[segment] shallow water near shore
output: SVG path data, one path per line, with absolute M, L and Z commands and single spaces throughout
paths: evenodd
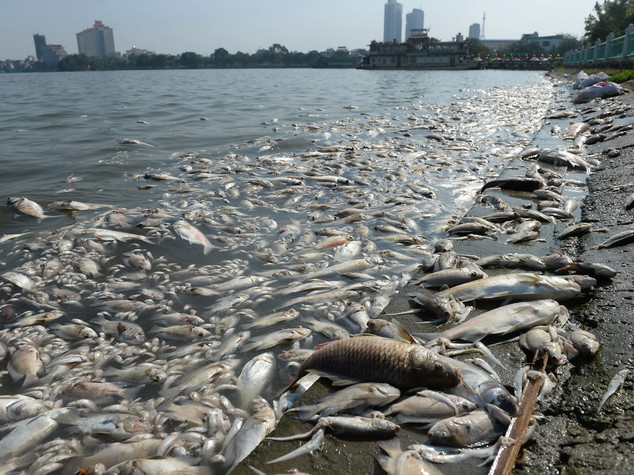
M 146 319 L 155 312 L 172 310 L 201 316 L 210 335 L 192 340 L 209 342 L 209 357 L 230 361 L 238 375 L 246 362 L 268 348 L 241 351 L 239 345 L 219 354 L 221 345 L 261 317 L 294 305 L 302 312 L 294 322 L 253 329 L 246 338 L 263 337 L 289 327 L 309 327 L 314 331 L 298 345 L 307 349 L 329 339 L 313 320 L 338 321 L 347 332 L 359 332 L 358 325 L 344 318 L 347 303 L 364 304 L 375 317 L 416 270 L 420 256 L 451 220 L 469 210 L 484 179 L 501 174 L 511 158 L 529 144 L 542 128 L 543 118 L 553 101 L 553 86 L 541 73 L 497 71 L 440 72 L 293 70 L 199 71 L 150 71 L 0 75 L 5 106 L 0 124 L 4 153 L 0 158 L 5 196 L 25 196 L 43 205 L 47 218 L 16 217 L 8 207 L 0 210 L 1 234 L 25 234 L 0 245 L 2 271 L 15 270 L 36 277 L 36 288 L 46 303 L 53 303 L 52 288 L 67 286 L 83 293 L 81 306 L 64 307 L 63 323 L 75 318 L 90 321 L 106 310 L 108 317 L 128 318 L 152 336 L 154 323 Z M 106 349 L 111 337 L 95 343 L 93 350 L 129 352 L 131 360 L 113 359 L 118 370 L 127 362 L 152 363 L 157 354 L 174 384 L 180 371 L 192 369 L 178 357 L 165 357 L 193 341 L 154 337 L 139 357 L 132 346 Z M 322 272 L 337 257 L 318 245 L 324 236 L 345 235 L 365 246 L 358 256 L 358 267 L 333 276 Z M 347 292 L 326 301 L 294 300 L 287 287 L 320 277 Z M 82 233 L 95 228 L 115 229 L 146 237 L 149 243 L 105 242 L 103 252 L 86 248 Z M 51 377 L 42 397 L 52 403 L 60 403 L 60 387 L 71 378 L 101 377 L 102 363 L 97 371 L 89 366 L 64 378 Z M 211 252 L 178 236 L 173 225 L 182 218 L 196 224 L 211 241 Z M 61 213 L 48 207 L 55 202 L 72 199 L 116 208 Z M 240 396 L 234 388 L 218 389 L 228 423 L 234 420 Z M 265 395 L 270 396 L 286 384 L 293 369 L 281 363 Z M 56 257 L 70 267 L 62 282 L 46 273 L 45 262 Z M 147 305 L 135 312 L 102 306 L 105 299 L 128 299 Z M 99 261 L 99 272 L 71 269 L 78 264 L 72 253 Z M 151 385 L 140 394 L 143 403 L 174 391 Z M 41 346 L 51 359 L 79 344 L 55 341 L 56 347 Z M 3 331 L 2 340 L 16 342 L 29 335 L 9 324 Z M 130 253 L 141 253 L 151 264 L 141 270 L 130 264 Z M 192 280 L 204 277 L 211 294 L 196 294 Z M 2 388 L 8 393 L 20 393 L 22 389 L 5 374 Z M 219 286 L 242 276 L 262 279 L 225 288 Z M 380 227 L 402 222 L 403 235 L 387 234 Z M 5 284 L 2 303 L 16 297 L 15 288 Z M 31 310 L 28 300 L 16 300 L 19 311 Z M 49 337 L 46 327 L 34 334 L 45 343 Z M 157 423 L 153 430 L 158 438 L 168 430 Z M 132 285 L 124 290 L 111 290 L 112 283 Z M 290 345 L 274 347 L 276 356 Z M 58 437 L 72 437 L 60 427 Z M 349 208 L 362 211 L 357 220 Z

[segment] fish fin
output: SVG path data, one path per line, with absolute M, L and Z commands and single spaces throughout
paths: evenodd
M 203 254 L 205 255 L 209 254 L 214 247 L 210 245 L 205 244 L 203 247 Z
M 400 321 L 392 319 L 392 323 L 397 331 L 397 335 L 404 340 L 409 342 L 412 343 L 418 343 L 417 341 L 407 329 Z
M 320 448 L 324 438 L 325 432 L 325 428 L 321 428 L 316 431 L 311 440 L 302 446 L 295 450 L 283 456 L 265 463 L 269 464 L 276 463 L 289 460 L 298 456 L 311 453 L 316 450 Z
M 401 443 L 400 438 L 396 437 L 388 440 L 382 440 L 377 442 L 377 445 L 387 454 L 391 457 L 396 458 L 402 451 Z
M 347 386 L 358 383 L 360 381 L 353 379 L 344 377 L 342 375 L 325 371 L 313 369 L 309 369 L 306 371 L 331 380 L 332 386 Z

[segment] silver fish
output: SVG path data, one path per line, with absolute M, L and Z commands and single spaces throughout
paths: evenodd
M 456 416 L 439 421 L 430 428 L 428 434 L 431 442 L 443 445 L 447 445 L 457 447 L 466 447 L 474 444 L 492 441 L 505 431 L 505 426 L 501 424 L 484 409 L 479 409 L 464 415 Z
M 527 300 L 548 299 L 564 300 L 574 298 L 580 294 L 581 290 L 579 285 L 562 277 L 532 274 L 533 273 L 513 273 L 509 274 L 501 274 L 467 283 L 439 292 L 440 297 L 451 296 L 457 299 L 466 302 L 481 299 L 522 299 Z
M 352 410 L 359 411 L 371 406 L 383 406 L 395 400 L 400 396 L 400 392 L 397 388 L 385 383 L 360 383 L 345 388 L 334 393 L 319 399 L 317 404 L 289 409 L 287 412 L 298 412 L 298 418 L 304 421 L 308 420 L 319 414 L 322 416 L 329 416 L 347 410 Z
M 477 342 L 490 335 L 504 335 L 512 333 L 542 324 L 547 324 L 555 319 L 561 313 L 561 307 L 557 301 L 550 299 L 515 303 L 503 306 L 480 314 L 455 327 L 436 334 L 424 334 L 425 338 L 430 337 L 443 338 L 451 340 L 462 340 Z
M 617 374 L 611 380 L 605 393 L 602 397 L 597 407 L 596 412 L 597 413 L 601 412 L 602 408 L 609 398 L 611 396 L 622 386 L 626 379 L 629 373 L 629 369 L 624 369 L 616 373 Z
M 258 355 L 246 363 L 237 379 L 237 384 L 240 402 L 239 407 L 246 409 L 255 397 L 266 394 L 273 380 L 277 368 L 275 356 L 271 353 L 267 352 Z
M 192 244 L 198 244 L 203 246 L 203 254 L 208 254 L 211 250 L 216 248 L 198 228 L 183 219 L 175 222 L 172 226 L 175 232 L 183 239 Z
M 37 203 L 24 197 L 8 197 L 7 204 L 11 210 L 17 214 L 27 216 L 34 217 L 40 219 L 45 217 L 42 207 Z

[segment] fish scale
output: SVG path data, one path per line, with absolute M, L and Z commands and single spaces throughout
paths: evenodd
M 440 388 L 456 386 L 460 381 L 460 371 L 447 361 L 441 361 L 436 353 L 415 344 L 411 344 L 376 336 L 371 337 L 361 336 L 358 337 L 330 342 L 321 347 L 306 360 L 300 368 L 297 379 L 310 371 L 342 376 L 352 380 L 363 381 L 386 382 L 402 389 L 408 389 L 418 387 Z

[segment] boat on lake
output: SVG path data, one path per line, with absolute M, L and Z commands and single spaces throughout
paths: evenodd
M 426 32 L 418 32 L 413 34 L 404 42 L 380 42 L 372 41 L 369 52 L 364 58 L 358 69 L 379 70 L 393 69 L 404 70 L 456 70 L 479 69 L 481 61 L 473 58 L 468 49 L 468 43 L 464 41 L 457 41 L 445 42 L 429 37 Z

